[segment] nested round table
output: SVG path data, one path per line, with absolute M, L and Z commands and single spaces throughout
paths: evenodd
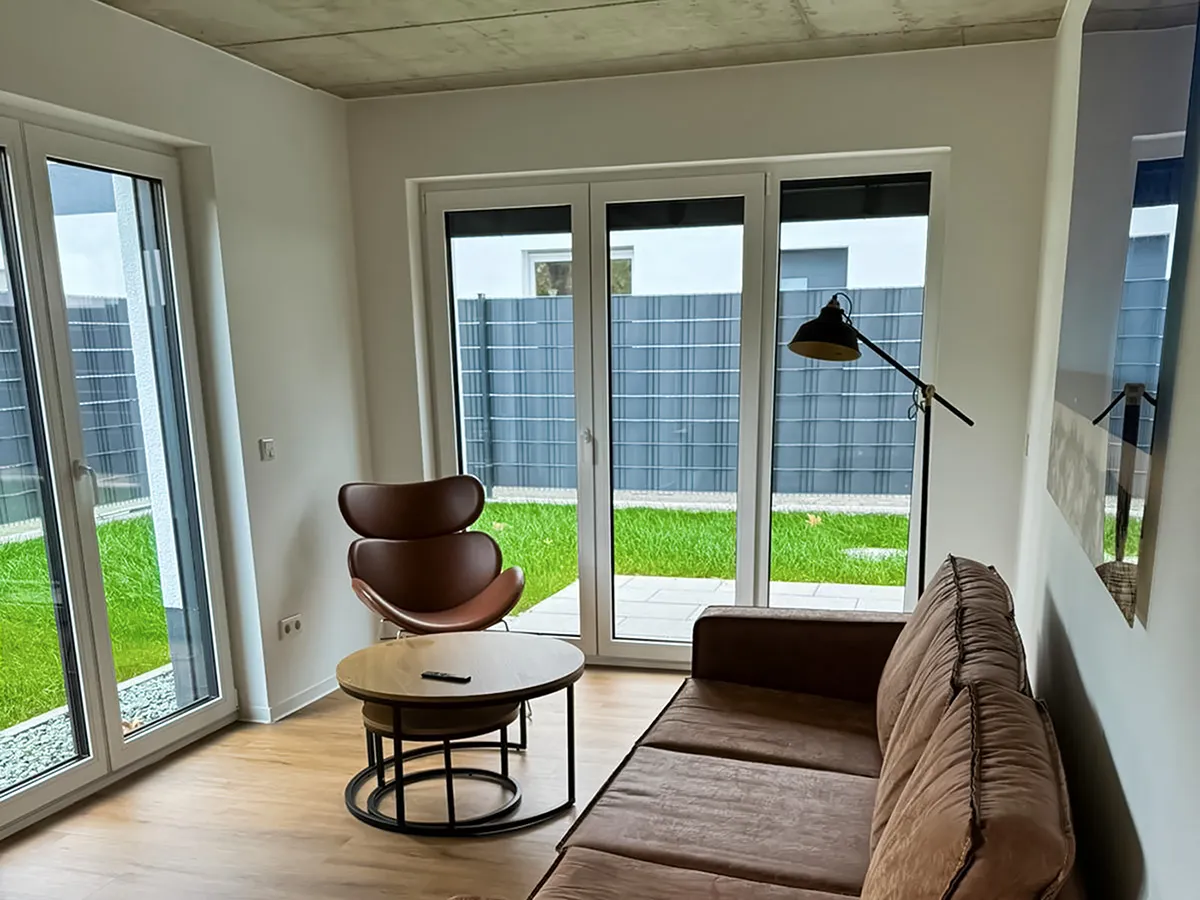
M 349 781 L 345 793 L 346 808 L 359 819 L 382 829 L 429 836 L 495 835 L 539 824 L 568 810 L 575 803 L 574 684 L 583 674 L 584 656 L 576 647 L 561 640 L 532 635 L 488 631 L 405 637 L 363 649 L 343 659 L 337 667 L 337 680 L 344 692 L 362 701 L 368 764 Z M 528 746 L 524 710 L 528 701 L 560 691 L 566 692 L 566 799 L 552 808 L 522 816 L 516 815 L 522 800 L 520 787 L 509 773 L 509 752 L 524 752 Z M 414 821 L 406 817 L 405 786 L 428 780 L 444 780 L 448 815 L 444 821 Z M 463 819 L 456 814 L 454 791 L 456 779 L 484 780 L 499 785 L 506 794 L 502 804 L 486 813 Z M 452 750 L 486 750 L 499 752 L 499 770 L 453 765 Z M 441 767 L 404 772 L 405 762 L 441 753 Z M 427 671 L 469 675 L 472 681 L 464 684 L 422 678 Z M 389 816 L 380 809 L 384 798 L 395 794 L 396 816 Z M 520 739 L 514 743 L 508 740 L 508 726 L 519 719 Z M 372 780 L 376 783 L 362 804 L 359 794 Z M 428 745 L 404 751 L 404 740 Z M 469 740 L 497 732 L 500 740 Z M 385 756 L 384 739 L 392 740 L 392 756 Z

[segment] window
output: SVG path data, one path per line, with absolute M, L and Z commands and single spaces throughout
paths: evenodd
M 816 316 L 835 290 L 850 293 L 856 325 L 910 369 L 920 371 L 930 175 L 913 175 L 783 182 L 781 194 L 779 302 L 777 328 L 769 599 L 770 606 L 900 611 L 904 602 L 917 424 L 910 415 L 912 386 L 888 365 L 871 354 L 851 363 L 835 364 L 803 359 L 785 346 L 800 324 Z
M 570 296 L 572 292 L 572 268 L 569 250 L 552 250 L 548 251 L 525 251 L 526 263 L 526 293 L 530 296 Z M 612 248 L 610 263 L 610 283 L 613 294 L 624 295 L 632 294 L 632 277 L 633 247 Z

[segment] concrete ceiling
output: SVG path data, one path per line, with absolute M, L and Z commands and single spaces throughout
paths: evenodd
M 351 98 L 558 80 L 1053 37 L 1066 0 L 100 0 L 105 3 L 187 35 L 310 86 Z
M 1085 24 L 1085 31 L 1125 31 L 1169 28 L 1196 24 L 1199 5 L 1196 0 L 1093 0 Z

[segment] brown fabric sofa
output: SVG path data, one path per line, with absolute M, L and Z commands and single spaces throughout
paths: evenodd
M 1058 749 L 1046 710 L 1029 695 L 1023 654 L 1008 589 L 994 570 L 970 560 L 950 557 L 910 616 L 712 607 L 694 625 L 692 674 L 559 845 L 560 856 L 533 896 L 539 900 L 747 900 L 830 900 L 848 896 L 874 900 L 1044 900 L 1057 897 L 1073 864 L 1074 842 Z

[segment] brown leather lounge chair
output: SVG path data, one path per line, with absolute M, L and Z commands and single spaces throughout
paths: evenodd
M 350 483 L 339 489 L 339 505 L 346 523 L 362 537 L 349 547 L 348 561 L 353 590 L 366 606 L 404 631 L 418 635 L 485 629 L 500 621 L 515 607 L 524 589 L 524 572 L 517 566 L 502 571 L 502 553 L 493 538 L 486 533 L 465 531 L 484 510 L 485 492 L 479 480 L 469 475 L 458 475 L 432 481 L 407 484 Z

